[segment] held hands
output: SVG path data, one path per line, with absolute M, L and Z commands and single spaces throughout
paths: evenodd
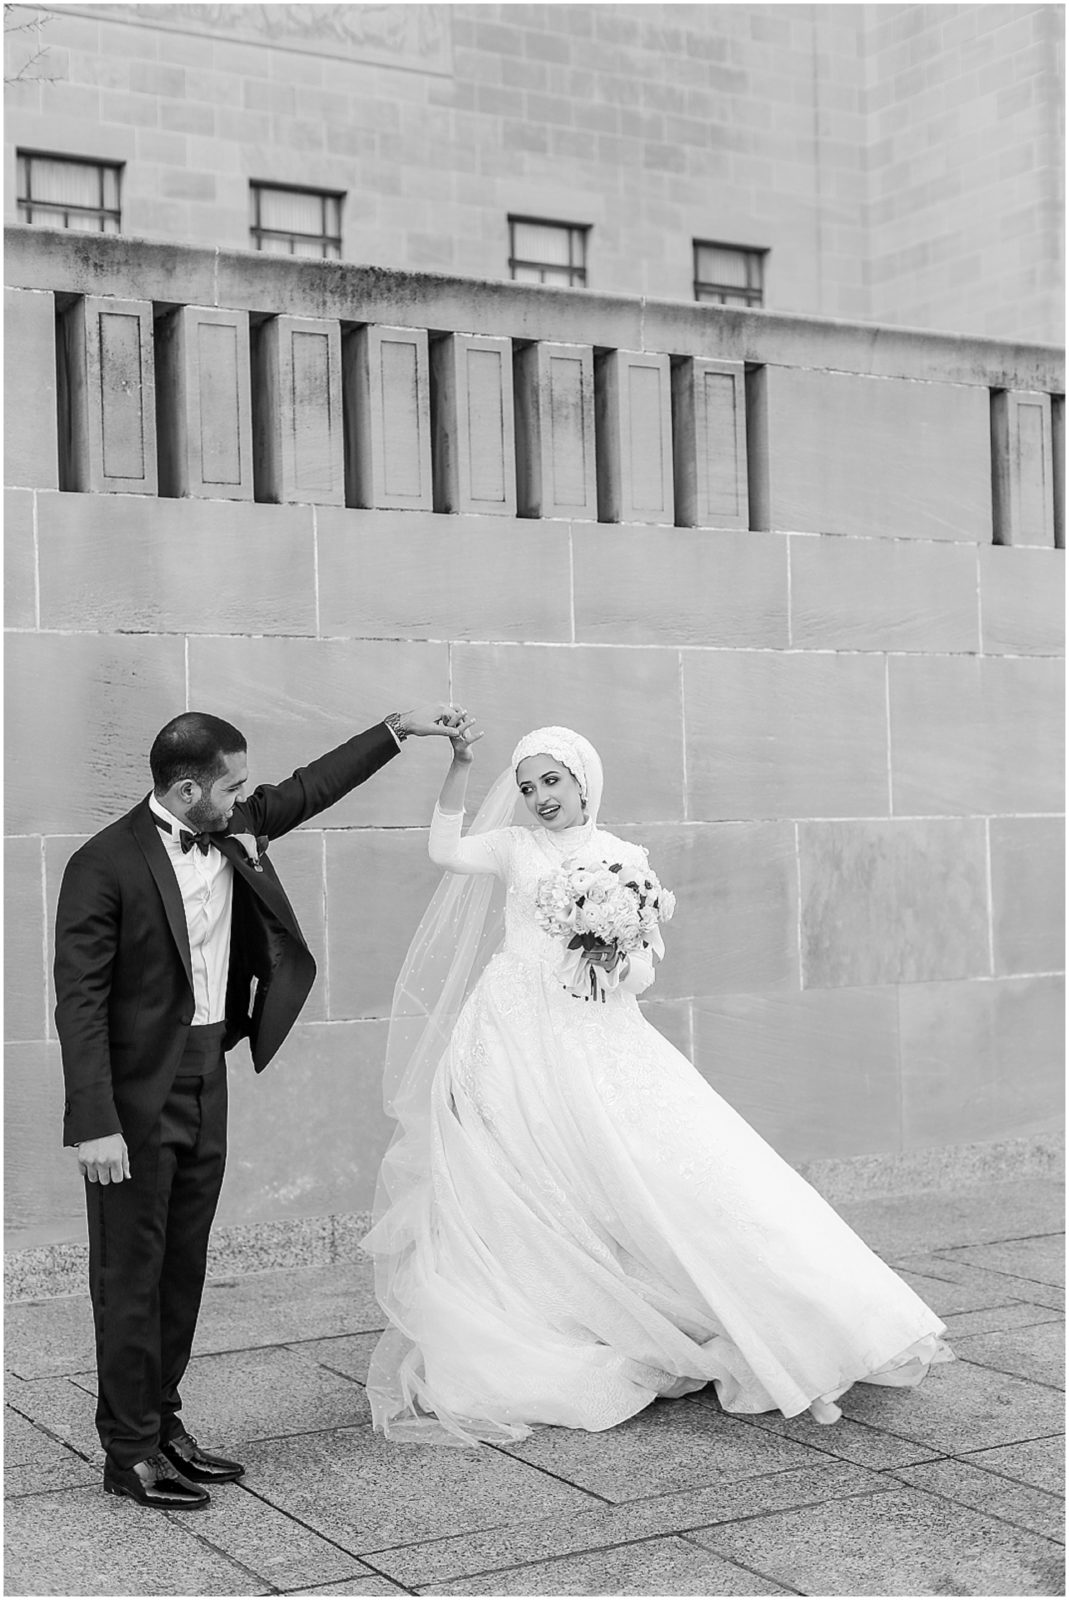
M 104 1185 L 121 1182 L 130 1178 L 130 1165 L 127 1147 L 122 1133 L 116 1133 L 99 1138 L 83 1141 L 76 1148 L 77 1165 L 87 1181 Z
M 454 739 L 461 729 L 470 727 L 473 721 L 462 707 L 446 703 L 436 703 L 403 713 L 401 717 L 401 726 L 407 736 L 418 736 L 441 735 Z

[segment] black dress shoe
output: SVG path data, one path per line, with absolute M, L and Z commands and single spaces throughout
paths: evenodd
M 183 1477 L 195 1483 L 218 1483 L 234 1481 L 244 1475 L 246 1469 L 242 1464 L 211 1454 L 200 1449 L 195 1438 L 182 1431 L 161 1445 L 161 1451 L 173 1468 Z
M 139 1504 L 163 1510 L 203 1509 L 209 1505 L 210 1497 L 206 1491 L 176 1474 L 162 1454 L 157 1454 L 125 1469 L 106 1457 L 103 1480 L 104 1491 L 109 1494 L 129 1497 Z

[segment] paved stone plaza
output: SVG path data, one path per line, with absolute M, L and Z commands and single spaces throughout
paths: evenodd
M 770 1416 L 746 1420 L 722 1415 L 711 1392 L 656 1406 L 610 1433 L 595 1435 L 546 1428 L 519 1446 L 468 1451 L 390 1445 L 372 1433 L 362 1381 L 381 1319 L 363 1262 L 262 1273 L 210 1283 L 185 1396 L 187 1421 L 204 1443 L 241 1456 L 249 1467 L 245 1484 L 221 1487 L 207 1513 L 161 1515 L 103 1495 L 93 1416 L 92 1335 L 86 1297 L 9 1304 L 6 1319 L 6 1594 L 19 1595 L 495 1594 L 500 1595 L 1055 1595 L 1063 1593 L 1063 1201 L 1060 1183 L 1044 1178 L 959 1191 L 856 1201 L 838 1208 L 946 1319 L 960 1361 L 936 1370 L 917 1392 L 856 1387 L 836 1427 Z

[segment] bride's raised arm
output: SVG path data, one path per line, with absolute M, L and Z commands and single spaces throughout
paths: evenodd
M 505 875 L 507 853 L 503 848 L 503 829 L 462 839 L 464 805 L 473 757 L 473 746 L 483 734 L 475 731 L 469 719 L 450 734 L 453 750 L 453 758 L 442 786 L 431 822 L 428 844 L 430 858 L 438 866 L 455 873 Z

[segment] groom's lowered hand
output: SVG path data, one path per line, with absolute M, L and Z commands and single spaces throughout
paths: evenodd
M 76 1148 L 77 1162 L 80 1170 L 87 1181 L 106 1185 L 120 1182 L 130 1178 L 130 1165 L 126 1143 L 121 1132 L 81 1142 Z
M 440 735 L 452 738 L 461 724 L 472 721 L 463 707 L 448 703 L 438 703 L 401 713 L 400 726 L 405 736 L 417 736 Z

